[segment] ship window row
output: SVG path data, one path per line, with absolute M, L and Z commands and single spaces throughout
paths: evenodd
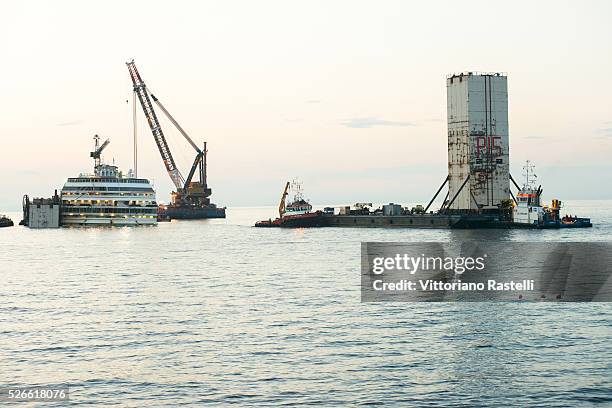
M 104 200 L 62 200 L 63 205 L 72 206 L 70 205 L 92 206 L 115 206 L 119 205 L 130 206 L 155 206 L 158 204 L 154 201 L 126 201 Z
M 103 218 L 107 219 L 120 218 L 124 219 L 131 218 L 145 218 L 152 219 L 157 218 L 157 214 L 151 215 L 129 215 L 107 214 L 103 214 Z M 71 213 L 62 213 L 64 219 L 74 217 L 80 217 L 88 219 L 93 219 L 100 218 L 101 214 L 93 214 Z
M 103 214 L 157 214 L 157 208 L 131 208 L 97 207 L 98 208 L 90 207 L 83 207 L 71 206 L 69 207 L 64 207 L 62 213 L 65 214 L 69 212 L 72 213 L 80 213 Z
M 152 193 L 117 193 L 109 192 L 105 193 L 93 192 L 62 192 L 62 196 L 66 197 L 67 196 L 75 196 L 79 197 L 94 196 L 107 196 L 112 195 L 113 197 L 118 196 L 131 196 L 146 197 L 150 197 L 154 198 L 156 194 Z
M 89 182 L 87 183 L 96 182 L 104 182 L 125 183 L 139 183 L 146 184 L 150 182 L 146 179 L 125 178 L 91 178 L 85 177 L 87 178 L 68 178 L 68 182 Z
M 82 187 L 64 187 L 61 192 L 68 191 L 111 191 L 109 192 L 116 191 L 137 191 L 154 192 L 153 188 L 137 187 L 117 187 L 87 186 Z

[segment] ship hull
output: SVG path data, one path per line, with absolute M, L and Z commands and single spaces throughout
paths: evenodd
M 371 215 L 334 215 L 330 217 L 330 226 L 346 228 L 452 228 L 461 217 L 449 215 L 427 215 L 407 215 L 393 216 Z
M 326 227 L 330 226 L 331 215 L 325 214 L 319 211 L 318 212 L 301 214 L 286 216 L 282 218 L 277 218 L 274 220 L 268 220 L 260 221 L 255 224 L 255 227 L 264 228 L 311 228 Z
M 316 212 L 314 213 L 308 213 L 283 217 L 279 227 L 284 228 L 310 228 L 325 227 L 329 226 L 329 219 L 330 217 L 320 212 Z
M 317 227 L 364 228 L 411 228 L 486 229 L 549 229 L 572 228 L 588 228 L 593 226 L 588 218 L 579 218 L 574 223 L 551 222 L 543 224 L 528 224 L 499 220 L 499 217 L 482 215 L 461 215 L 439 214 L 406 215 L 396 216 L 366 215 L 340 215 L 310 213 L 306 214 L 286 217 L 282 219 L 261 221 L 256 223 L 256 227 L 304 228 Z
M 270 219 L 256 222 L 255 227 L 264 228 L 277 228 L 281 226 L 281 221 L 278 217 L 277 219 L 273 220 Z
M 152 225 L 157 225 L 157 218 L 112 218 L 114 219 L 106 218 L 78 217 L 63 217 L 61 221 L 61 226 L 129 226 Z

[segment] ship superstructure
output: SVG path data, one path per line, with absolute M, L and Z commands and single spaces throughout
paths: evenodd
M 110 143 L 108 139 L 100 145 L 100 138 L 96 134 L 94 151 L 89 154 L 94 160 L 94 174 L 82 174 L 78 177 L 68 178 L 61 191 L 61 212 L 60 217 L 62 225 L 157 225 L 157 205 L 155 192 L 148 179 L 134 177 L 131 171 L 125 176 L 116 166 L 103 163 L 101 157 L 102 150 Z
M 541 186 L 535 188 L 535 183 L 537 176 L 534 171 L 534 165 L 528 160 L 523 168 L 524 171 L 525 181 L 522 187 L 517 194 L 516 201 L 513 211 L 513 222 L 518 224 L 539 225 L 544 222 L 545 212 L 541 202 L 541 197 L 542 191 Z
M 293 195 L 293 199 L 289 204 L 285 205 L 285 210 L 281 217 L 285 217 L 295 215 L 299 215 L 303 214 L 310 213 L 312 209 L 312 205 L 304 198 L 302 188 L 302 184 L 299 180 L 295 179 L 290 184 Z

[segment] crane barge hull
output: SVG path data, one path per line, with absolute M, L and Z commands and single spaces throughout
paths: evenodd
M 164 208 L 160 207 L 159 211 L 159 215 L 163 217 L 166 216 L 172 219 L 186 220 L 218 218 L 226 218 L 225 208 L 216 208 L 197 207 L 193 208 L 181 207 L 166 207 Z

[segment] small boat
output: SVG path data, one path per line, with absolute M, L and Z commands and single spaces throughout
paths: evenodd
M 278 227 L 283 228 L 300 228 L 321 227 L 328 226 L 329 214 L 319 211 L 312 211 L 312 205 L 303 197 L 302 190 L 302 186 L 299 181 L 295 180 L 291 183 L 287 182 L 281 197 L 279 208 L 279 217 L 273 220 L 271 219 L 255 222 L 255 227 L 270 228 Z M 293 200 L 288 204 L 285 203 L 289 194 L 290 185 L 294 193 Z
M 0 228 L 3 227 L 10 227 L 15 225 L 11 219 L 4 215 L 0 215 Z

